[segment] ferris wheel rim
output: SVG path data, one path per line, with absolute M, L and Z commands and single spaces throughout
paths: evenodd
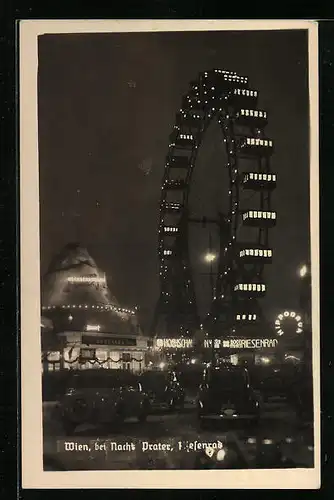
M 162 191 L 159 206 L 160 213 L 159 222 L 159 240 L 158 251 L 160 266 L 160 283 L 162 283 L 162 269 L 164 261 L 164 240 L 165 236 L 162 230 L 164 219 L 167 213 L 166 189 L 172 188 L 167 184 L 170 179 L 169 174 L 176 160 L 182 158 L 188 159 L 188 167 L 183 186 L 182 204 L 179 208 L 180 221 L 189 210 L 189 197 L 193 173 L 195 168 L 198 154 L 204 137 L 212 121 L 218 117 L 218 122 L 221 128 L 226 146 L 227 160 L 227 167 L 229 178 L 229 190 L 228 194 L 229 208 L 228 220 L 231 237 L 226 246 L 236 248 L 238 227 L 236 223 L 240 218 L 239 209 L 240 189 L 237 148 L 237 136 L 231 132 L 235 113 L 241 109 L 231 105 L 231 96 L 235 95 L 236 90 L 241 91 L 232 86 L 232 89 L 224 94 L 218 107 L 208 105 L 208 99 L 204 99 L 204 107 L 192 109 L 200 109 L 198 117 L 198 126 L 194 133 L 184 134 L 182 138 L 192 142 L 189 158 L 187 158 L 189 151 L 185 154 L 177 154 L 178 147 L 176 142 L 171 141 L 169 145 L 162 182 Z M 191 107 L 186 111 L 182 107 L 177 113 L 175 123 L 171 137 L 177 138 L 181 134 L 182 118 L 186 120 L 194 117 Z M 206 82 L 210 81 L 209 74 L 218 70 L 210 70 L 199 75 L 199 79 L 191 83 L 189 92 L 183 97 L 183 101 L 192 102 L 191 90 L 200 90 L 201 79 L 206 78 Z M 248 89 L 248 79 L 243 89 L 257 99 L 258 91 Z M 231 75 L 236 79 L 242 79 L 238 83 L 245 83 L 244 77 L 240 77 L 234 72 L 220 71 L 223 73 Z M 236 200 L 232 208 L 233 188 L 235 192 Z M 260 241 L 261 227 L 257 231 L 258 236 L 257 240 Z M 266 242 L 268 239 L 268 227 L 265 236 Z M 259 272 L 263 273 L 264 263 Z M 221 260 L 221 255 L 219 255 L 219 269 Z M 178 229 L 176 228 L 173 232 L 178 233 Z M 226 275 L 226 269 L 223 269 L 224 275 Z M 265 113 L 266 118 L 266 112 L 258 111 L 258 113 Z M 202 103 L 200 98 L 197 103 Z M 233 149 L 229 149 L 233 143 Z M 194 300 L 197 300 L 193 292 Z M 179 235 L 175 234 L 177 240 Z

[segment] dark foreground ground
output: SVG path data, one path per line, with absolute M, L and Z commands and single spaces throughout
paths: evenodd
M 258 459 L 259 449 L 264 450 L 261 456 L 272 456 L 274 449 L 279 448 L 285 457 L 291 461 L 298 467 L 313 467 L 313 439 L 311 426 L 301 423 L 288 405 L 281 401 L 271 401 L 266 404 L 261 424 L 256 429 L 247 428 L 237 422 L 213 425 L 203 431 L 198 425 L 193 400 L 189 397 L 186 406 L 182 413 L 169 414 L 161 412 L 150 415 L 145 423 L 128 420 L 118 428 L 97 428 L 90 426 L 79 426 L 74 435 L 65 437 L 55 410 L 55 403 L 47 403 L 43 404 L 44 418 L 44 448 L 45 470 L 111 470 L 166 469 L 192 469 L 197 468 L 199 457 L 204 454 L 198 443 L 213 443 L 213 447 L 222 445 L 228 452 L 229 461 L 225 457 L 224 468 L 253 468 L 257 467 L 266 468 Z M 89 450 L 65 450 L 65 443 L 72 443 L 66 446 L 79 448 L 81 444 L 88 445 Z M 118 451 L 111 449 L 117 445 L 136 449 Z M 169 446 L 170 450 L 145 449 L 153 444 L 161 448 Z M 269 468 L 269 458 L 264 458 L 265 462 Z M 234 467 L 227 464 L 234 462 Z M 230 457 L 234 458 L 230 463 Z

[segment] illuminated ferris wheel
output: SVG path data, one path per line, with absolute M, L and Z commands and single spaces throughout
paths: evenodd
M 277 216 L 271 205 L 271 194 L 276 186 L 276 174 L 271 171 L 270 158 L 273 152 L 273 141 L 266 136 L 267 111 L 257 109 L 258 91 L 249 87 L 248 78 L 233 72 L 214 69 L 199 74 L 197 79 L 191 82 L 188 92 L 183 98 L 181 108 L 177 113 L 174 127 L 170 137 L 161 189 L 158 243 L 160 292 L 152 327 L 153 333 L 165 333 L 172 336 L 183 334 L 191 336 L 203 324 L 212 331 L 218 325 L 224 325 L 224 331 L 235 331 L 239 327 L 261 321 L 261 310 L 258 300 L 265 295 L 264 266 L 272 261 L 273 252 L 269 245 L 269 229 L 276 225 Z M 219 232 L 219 256 L 212 303 L 205 319 L 199 317 L 189 250 L 189 226 L 193 221 L 189 203 L 192 177 L 200 147 L 210 124 L 215 120 L 219 124 L 226 150 L 226 164 L 221 167 L 226 169 L 227 177 L 226 195 L 228 199 L 228 208 L 225 214 L 219 214 L 216 221 Z

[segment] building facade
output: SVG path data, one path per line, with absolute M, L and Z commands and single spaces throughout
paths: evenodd
M 148 341 L 145 337 L 137 335 L 122 335 L 94 332 L 66 331 L 52 334 L 57 338 L 53 340 L 53 346 L 44 344 L 43 355 L 43 371 L 76 370 L 105 368 L 106 369 L 120 369 L 129 370 L 136 373 L 142 372 L 146 366 L 146 355 L 148 347 Z
M 74 369 L 94 369 L 102 367 L 109 369 L 123 369 L 139 372 L 144 370 L 148 340 L 143 335 L 137 317 L 136 309 L 132 309 L 121 306 L 110 289 L 105 273 L 98 268 L 86 249 L 77 244 L 69 244 L 55 257 L 42 281 L 42 319 L 41 324 L 42 346 L 42 371 L 54 371 Z

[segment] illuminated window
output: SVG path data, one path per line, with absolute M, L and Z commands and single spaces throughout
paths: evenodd
M 272 257 L 272 250 L 268 250 L 268 257 Z
M 240 320 L 240 315 L 237 315 L 236 318 L 238 320 Z
M 262 291 L 265 291 L 265 285 L 263 284 L 261 285 Z
M 244 315 L 246 314 L 242 315 L 242 319 L 245 320 L 246 319 L 246 315 Z

